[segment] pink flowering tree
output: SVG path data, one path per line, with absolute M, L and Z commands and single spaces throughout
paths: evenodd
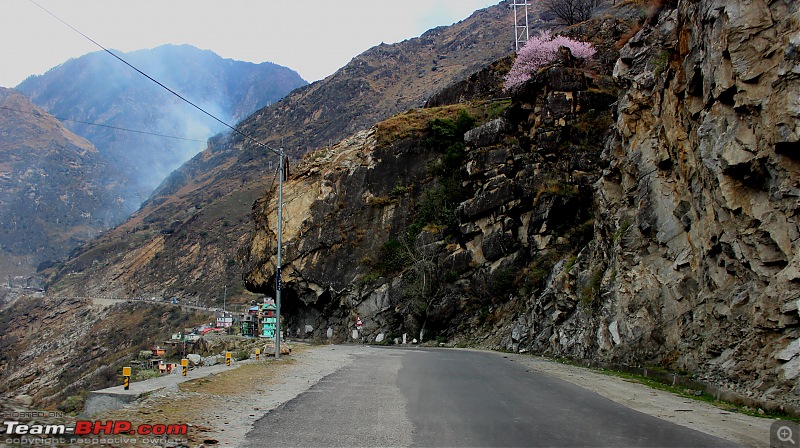
M 511 69 L 505 78 L 505 90 L 511 90 L 527 82 L 537 70 L 555 60 L 561 46 L 569 48 L 573 56 L 584 60 L 592 57 L 596 51 L 590 43 L 578 41 L 565 36 L 552 36 L 550 31 L 544 31 L 538 36 L 531 38 L 528 42 L 519 52 Z

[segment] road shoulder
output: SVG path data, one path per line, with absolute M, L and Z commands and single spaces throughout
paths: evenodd
M 772 419 L 755 417 L 731 411 L 726 411 L 708 403 L 679 396 L 666 391 L 657 390 L 631 380 L 604 374 L 592 369 L 554 362 L 541 357 L 522 354 L 502 354 L 510 359 L 538 372 L 547 374 L 582 387 L 634 410 L 745 446 L 754 447 L 762 447 L 769 444 Z

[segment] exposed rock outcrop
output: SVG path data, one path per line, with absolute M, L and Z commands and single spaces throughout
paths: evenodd
M 748 397 L 797 406 L 795 393 L 800 361 L 795 347 L 798 334 L 798 192 L 799 166 L 794 151 L 799 141 L 800 68 L 796 54 L 800 25 L 796 2 L 748 2 L 703 1 L 678 3 L 676 8 L 663 10 L 622 48 L 614 72 L 616 80 L 626 86 L 618 100 L 616 122 L 602 157 L 608 165 L 595 186 L 595 237 L 571 265 L 552 271 L 545 292 L 526 301 L 523 312 L 505 330 L 502 346 L 635 365 L 653 365 L 685 372 Z
M 493 330 L 489 322 L 500 319 L 519 287 L 532 292 L 542 285 L 545 273 L 559 258 L 592 239 L 592 185 L 600 176 L 601 141 L 611 122 L 610 106 L 617 97 L 607 77 L 591 77 L 576 68 L 552 67 L 539 73 L 519 94 L 520 101 L 492 100 L 407 113 L 372 130 L 354 135 L 331 149 L 314 153 L 301 164 L 284 187 L 284 307 L 291 336 L 350 339 L 356 316 L 364 317 L 362 333 L 370 341 L 407 333 L 419 339 L 470 339 Z M 275 278 L 276 200 L 274 191 L 256 205 L 257 232 L 248 254 L 250 268 L 246 278 L 251 289 L 271 293 Z M 457 143 L 437 141 L 435 120 L 455 110 L 469 108 L 482 124 L 463 134 L 463 154 L 458 159 Z M 401 123 L 415 122 L 416 113 L 429 115 L 423 125 L 390 144 L 380 146 L 378 134 Z M 491 119 L 491 110 L 506 110 L 500 118 Z M 447 164 L 459 160 L 455 169 Z

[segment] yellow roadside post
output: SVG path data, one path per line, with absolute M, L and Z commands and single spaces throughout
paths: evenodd
M 227 351 L 226 351 L 225 355 L 226 361 L 226 366 L 230 366 L 231 364 L 231 352 Z
M 260 348 L 256 348 L 255 351 L 255 358 L 257 361 L 260 360 L 260 352 L 261 354 Z
M 183 359 L 181 360 L 182 372 L 182 376 L 187 376 L 188 366 L 188 359 Z
M 123 380 L 124 390 L 129 390 L 129 386 L 131 374 L 131 367 L 123 367 L 122 372 L 123 376 Z

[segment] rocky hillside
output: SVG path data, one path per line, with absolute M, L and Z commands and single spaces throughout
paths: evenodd
M 83 248 L 56 273 L 54 289 L 70 295 L 168 295 L 191 296 L 210 302 L 221 299 L 222 285 L 232 286 L 234 294 L 243 290 L 241 266 L 237 260 L 238 247 L 248 245 L 252 228 L 251 205 L 274 181 L 273 155 L 236 135 L 222 135 L 212 139 L 208 147 L 170 176 L 130 220 Z M 423 36 L 394 44 L 375 47 L 356 57 L 347 65 L 326 79 L 296 90 L 279 102 L 261 110 L 239 124 L 242 131 L 277 148 L 282 143 L 291 157 L 300 157 L 306 150 L 334 144 L 354 131 L 367 128 L 392 115 L 423 104 L 434 93 L 511 53 L 513 45 L 508 26 L 513 21 L 511 8 L 505 3 L 475 13 L 460 23 L 428 31 Z
M 52 297 L 19 299 L 0 313 L 0 328 L 4 329 L 0 337 L 0 401 L 7 403 L 11 397 L 24 396 L 39 408 L 47 407 L 68 412 L 80 411 L 87 392 L 120 384 L 121 369 L 137 359 L 139 352 L 169 340 L 170 335 L 209 322 L 212 318 L 211 314 L 162 303 L 141 301 L 110 304 L 83 298 Z M 174 346 L 169 349 L 172 357 L 181 350 Z
M 123 186 L 114 180 L 118 174 L 105 163 L 97 150 L 88 141 L 75 135 L 49 114 L 33 104 L 23 95 L 15 90 L 0 88 L 0 209 L 0 276 L 5 284 L 9 276 L 30 276 L 40 263 L 67 256 L 75 247 L 95 237 L 103 230 L 124 217 L 125 211 L 121 201 Z
M 461 106 L 412 111 L 305 158 L 285 189 L 284 307 L 290 335 L 347 340 L 359 315 L 368 341 L 386 341 L 405 333 L 412 337 L 535 352 L 682 372 L 765 406 L 797 407 L 796 381 L 800 373 L 798 178 L 800 141 L 800 13 L 797 2 L 700 0 L 661 3 L 632 27 L 608 20 L 590 26 L 622 45 L 611 80 L 565 62 L 543 70 L 513 97 L 513 103 L 495 120 L 497 99 Z M 272 293 L 275 277 L 275 199 L 273 191 L 256 205 L 257 231 L 248 252 L 250 289 Z
M 104 51 L 100 51 L 67 61 L 42 75 L 30 77 L 16 87 L 35 103 L 63 121 L 68 128 L 90 141 L 99 149 L 104 160 L 121 174 L 116 180 L 128 188 L 123 197 L 128 214 L 132 213 L 171 172 L 206 147 L 207 138 L 226 129 L 221 124 L 185 103 Z M 202 50 L 186 45 L 167 45 L 156 48 L 119 54 L 128 62 L 224 121 L 233 124 L 266 105 L 276 102 L 292 90 L 307 84 L 295 71 L 267 62 L 259 64 L 225 59 L 208 50 Z M 189 140 L 162 137 L 154 134 L 181 137 Z M 131 129 L 138 132 L 125 131 L 117 128 Z

